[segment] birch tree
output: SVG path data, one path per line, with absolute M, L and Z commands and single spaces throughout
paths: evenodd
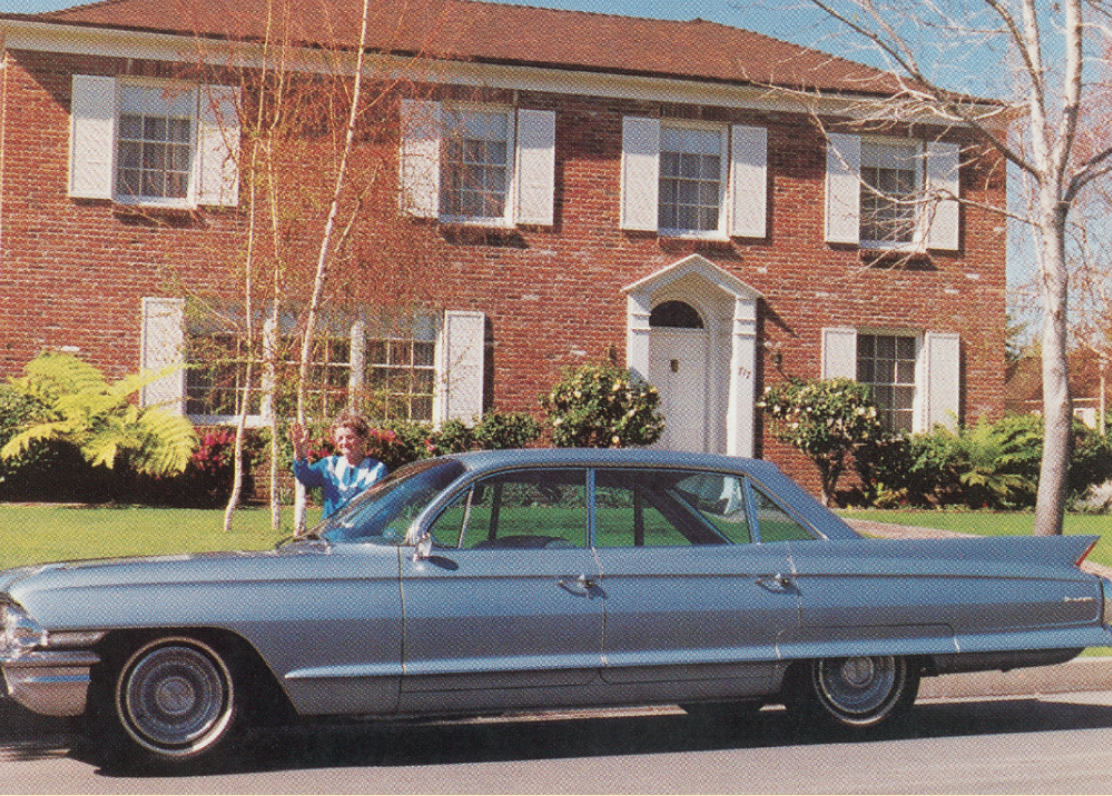
M 1111 7 L 1100 0 L 1060 0 L 1054 4 L 1029 0 L 930 0 L 916 4 L 900 0 L 805 0 L 805 4 L 818 9 L 858 46 L 868 47 L 901 81 L 896 97 L 861 102 L 855 111 L 860 117 L 918 119 L 965 128 L 1008 162 L 1024 193 L 1021 200 L 995 210 L 1024 224 L 1032 237 L 1040 310 L 1045 439 L 1034 525 L 1035 535 L 1061 534 L 1066 501 L 1066 475 L 1071 452 L 1072 402 L 1069 389 L 1066 354 L 1069 341 L 1071 282 L 1069 226 L 1072 212 L 1086 188 L 1105 177 L 1112 166 L 1112 150 L 1103 120 L 1086 118 L 1084 110 L 1100 87 L 1089 82 L 1102 75 L 1095 69 L 1108 41 Z M 971 95 L 984 96 L 992 102 L 976 101 Z
M 261 413 L 268 418 L 270 433 L 270 486 L 272 526 L 281 524 L 283 413 L 292 399 L 298 422 L 328 414 L 327 400 L 310 408 L 310 396 L 326 392 L 313 361 L 320 342 L 318 332 L 328 311 L 367 305 L 398 307 L 419 300 L 431 273 L 413 239 L 414 229 L 400 213 L 397 179 L 398 98 L 428 91 L 427 84 L 414 82 L 411 65 L 422 61 L 420 53 L 397 59 L 380 33 L 372 49 L 367 37 L 376 9 L 371 0 L 352 0 L 343 21 L 330 29 L 329 41 L 306 47 L 301 23 L 314 7 L 294 0 L 269 0 L 265 5 L 247 7 L 242 23 L 244 30 L 261 30 L 263 35 L 217 43 L 197 32 L 198 66 L 237 77 L 239 104 L 232 151 L 240 183 L 241 246 L 236 252 L 213 252 L 227 263 L 237 299 L 227 308 L 229 291 L 220 291 L 223 303 L 195 288 L 194 308 L 233 333 L 238 345 L 226 357 L 226 371 L 234 372 L 237 422 L 235 484 L 224 517 L 228 529 L 242 493 L 241 453 L 249 415 Z M 296 484 L 294 528 L 305 528 L 305 491 Z M 436 35 L 436 24 L 425 35 Z

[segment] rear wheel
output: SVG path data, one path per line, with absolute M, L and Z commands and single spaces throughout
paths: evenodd
M 805 712 L 836 726 L 862 729 L 875 727 L 908 713 L 918 691 L 919 669 L 906 659 L 892 656 L 856 656 L 854 657 L 816 660 L 810 664 L 805 689 L 804 700 Z
M 139 757 L 161 764 L 179 764 L 213 754 L 226 744 L 239 722 L 236 685 L 232 667 L 217 649 L 195 638 L 173 636 L 159 638 L 141 645 L 115 667 L 94 692 L 94 717 L 104 727 L 93 727 L 111 763 L 127 763 Z

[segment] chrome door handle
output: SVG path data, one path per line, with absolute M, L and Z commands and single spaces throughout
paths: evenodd
M 593 591 L 598 585 L 596 581 L 582 574 L 573 579 L 567 578 L 561 578 L 558 582 L 559 586 L 575 596 L 586 597 L 589 599 L 593 598 Z
M 774 575 L 761 577 L 756 580 L 757 584 L 769 591 L 780 593 L 789 592 L 794 590 L 794 584 L 791 578 L 780 573 Z

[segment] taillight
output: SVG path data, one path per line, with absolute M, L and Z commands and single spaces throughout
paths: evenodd
M 1093 541 L 1085 550 L 1077 560 L 1076 559 L 1075 565 L 1079 567 L 1082 563 L 1089 555 L 1095 547 L 1099 541 L 1099 538 Z

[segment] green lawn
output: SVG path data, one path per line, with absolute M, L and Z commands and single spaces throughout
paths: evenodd
M 231 533 L 223 532 L 223 511 L 122 507 L 18 506 L 0 505 L 0 568 L 45 561 L 238 549 L 264 549 L 272 547 L 291 532 L 292 510 L 283 511 L 284 530 L 275 533 L 270 527 L 270 511 L 265 508 L 247 508 L 236 513 Z M 318 510 L 309 514 L 310 525 L 320 517 Z
M 887 523 L 934 528 L 964 533 L 987 536 L 998 535 L 1031 535 L 1035 518 L 1031 512 L 927 511 L 897 511 L 861 510 L 839 512 L 844 517 L 855 518 Z M 1101 564 L 1112 566 L 1112 516 L 1070 514 L 1065 518 L 1065 533 L 1071 535 L 1090 535 L 1101 536 L 1101 541 L 1090 555 L 1090 559 Z

